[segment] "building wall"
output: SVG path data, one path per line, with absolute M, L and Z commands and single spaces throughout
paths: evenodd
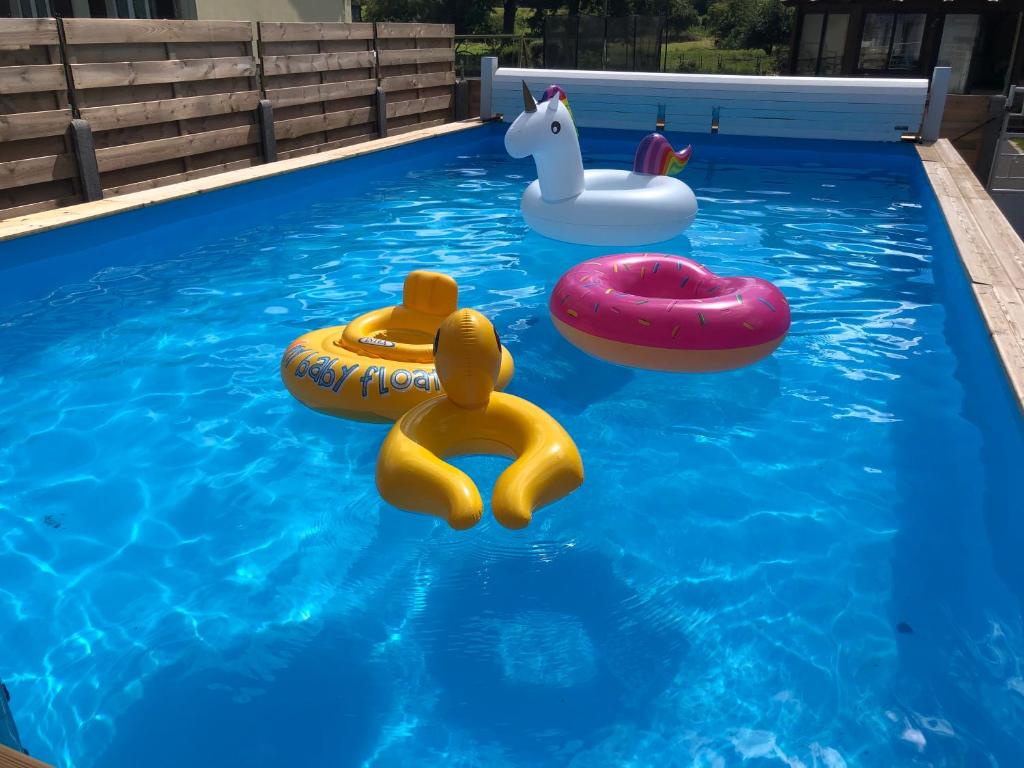
M 297 21 L 312 22 L 334 22 L 351 20 L 351 0 L 195 0 L 196 18 L 204 20 L 241 20 L 293 22 Z

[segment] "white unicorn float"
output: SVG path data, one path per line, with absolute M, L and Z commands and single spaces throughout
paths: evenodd
M 534 157 L 538 179 L 530 184 L 522 197 L 521 210 L 528 225 L 541 234 L 554 239 L 578 244 L 612 246 L 635 246 L 665 241 L 681 233 L 694 220 L 698 207 L 694 192 L 684 183 L 668 174 L 681 172 L 692 152 L 692 146 L 677 154 L 661 133 L 648 135 L 638 147 L 632 171 L 605 169 L 584 170 L 578 136 L 565 92 L 556 85 L 549 86 L 539 105 L 523 81 L 524 110 L 511 125 L 505 136 L 505 148 L 513 158 Z

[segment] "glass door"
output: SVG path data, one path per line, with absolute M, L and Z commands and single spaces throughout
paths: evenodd
M 936 65 L 951 67 L 950 92 L 959 94 L 966 93 L 971 62 L 977 37 L 979 18 L 978 14 L 948 14 L 944 20 L 942 36 Z

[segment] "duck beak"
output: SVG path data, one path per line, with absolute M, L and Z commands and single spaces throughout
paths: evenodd
M 537 105 L 525 81 L 522 81 L 522 87 L 524 106 L 524 111 L 528 113 L 536 112 L 537 108 Z

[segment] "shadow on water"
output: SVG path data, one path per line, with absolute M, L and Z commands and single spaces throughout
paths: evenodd
M 608 363 L 586 354 L 565 340 L 555 329 L 544 306 L 540 315 L 533 313 L 519 322 L 530 327 L 522 335 L 525 342 L 518 344 L 515 349 L 517 373 L 508 391 L 549 409 L 573 415 L 580 415 L 593 403 L 595 390 L 599 390 L 602 397 L 608 397 L 628 385 L 634 379 L 634 372 L 630 369 Z
M 680 630 L 655 607 L 615 576 L 609 558 L 571 548 L 554 553 L 519 552 L 473 566 L 434 589 L 417 631 L 441 637 L 428 650 L 427 669 L 442 688 L 439 710 L 444 717 L 465 725 L 477 733 L 483 730 L 513 753 L 560 748 L 567 738 L 582 738 L 614 723 L 644 719 L 658 693 L 671 683 L 688 647 Z
M 370 656 L 370 644 L 337 621 L 316 630 L 303 630 L 294 625 L 275 641 L 255 635 L 250 645 L 235 649 L 234 658 L 212 661 L 204 659 L 204 669 L 196 670 L 183 663 L 172 667 L 145 681 L 145 695 L 117 719 L 117 729 L 112 741 L 96 763 L 96 767 L 136 765 L 151 768 L 216 765 L 256 767 L 294 765 L 325 766 L 356 766 L 368 752 L 379 729 L 380 713 L 387 710 L 385 691 L 389 685 L 377 667 L 364 661 Z

